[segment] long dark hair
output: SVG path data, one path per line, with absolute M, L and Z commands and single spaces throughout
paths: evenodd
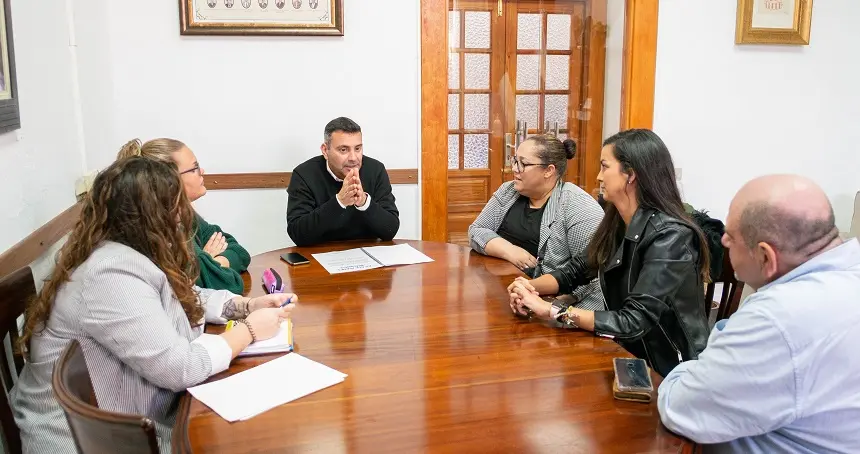
M 637 200 L 640 208 L 651 208 L 679 220 L 695 232 L 700 244 L 699 264 L 700 272 L 704 281 L 709 281 L 710 252 L 704 234 L 686 212 L 676 183 L 673 160 L 664 142 L 653 131 L 646 129 L 630 129 L 616 134 L 603 141 L 603 146 L 611 145 L 614 156 L 619 162 L 624 173 L 634 172 L 638 183 Z M 625 233 L 626 227 L 616 207 L 611 203 L 606 203 L 605 214 L 587 249 L 588 260 L 591 266 L 598 268 L 606 264 L 621 242 Z
M 145 256 L 164 272 L 175 296 L 179 301 L 191 325 L 198 325 L 204 314 L 192 285 L 199 275 L 198 261 L 191 253 L 190 243 L 194 213 L 186 196 L 178 174 L 174 167 L 144 157 L 131 157 L 117 161 L 96 176 L 91 190 L 85 197 L 80 217 L 58 255 L 56 265 L 37 297 L 29 302 L 25 310 L 25 323 L 18 347 L 26 356 L 31 337 L 38 335 L 44 329 L 51 314 L 56 296 L 62 285 L 70 280 L 72 273 L 105 241 L 112 241 L 126 245 Z

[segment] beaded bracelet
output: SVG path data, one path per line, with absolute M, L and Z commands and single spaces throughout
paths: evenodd
M 255 333 L 250 323 L 245 319 L 240 319 L 236 322 L 245 324 L 252 338 L 252 343 L 256 342 L 257 340 Z

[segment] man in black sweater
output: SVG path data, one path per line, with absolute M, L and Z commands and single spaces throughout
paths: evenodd
M 288 235 L 299 246 L 308 246 L 325 242 L 359 239 L 374 239 L 391 240 L 399 229 L 399 215 L 387 172 L 383 164 L 372 158 L 363 156 L 362 135 L 360 126 L 348 118 L 340 117 L 326 124 L 324 132 L 324 142 L 321 146 L 322 155 L 312 158 L 296 167 L 292 174 L 288 189 L 287 226 Z

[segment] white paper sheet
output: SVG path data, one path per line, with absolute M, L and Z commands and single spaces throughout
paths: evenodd
M 382 267 L 382 265 L 369 256 L 359 248 L 346 250 L 314 254 L 311 256 L 318 261 L 330 274 L 335 274 Z
M 414 248 L 409 244 L 399 244 L 390 246 L 378 246 L 362 248 L 365 252 L 374 258 L 385 266 L 405 265 L 432 262 L 432 259 Z
M 291 353 L 282 357 L 218 381 L 197 386 L 187 389 L 191 394 L 229 422 L 248 419 L 271 409 L 341 382 L 345 379 L 347 375 L 295 353 Z

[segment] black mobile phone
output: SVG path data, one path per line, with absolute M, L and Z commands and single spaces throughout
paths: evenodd
M 624 392 L 652 392 L 653 386 L 646 362 L 642 359 L 626 358 L 614 358 L 614 367 L 617 380 L 617 386 L 619 391 Z
M 298 265 L 305 264 L 309 263 L 309 260 L 301 254 L 294 252 L 290 252 L 280 255 L 281 259 L 291 265 Z

